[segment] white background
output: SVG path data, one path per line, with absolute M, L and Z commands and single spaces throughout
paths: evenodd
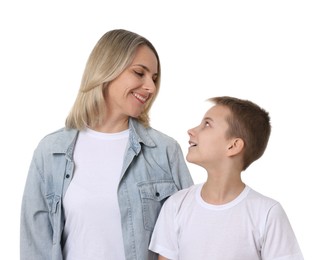
M 229 95 L 252 100 L 262 106 L 270 112 L 273 126 L 271 138 L 266 153 L 243 174 L 244 181 L 256 190 L 281 202 L 287 213 L 300 243 L 305 259 L 322 259 L 321 246 L 321 165 L 322 131 L 321 118 L 322 48 L 322 10 L 320 1 L 275 0 L 265 1 L 188 1 L 170 0 L 124 1 L 120 0 L 108 1 L 78 1 L 12 0 L 0 2 L 0 75 L 1 163 L 0 198 L 1 202 L 0 225 L 0 259 L 19 259 L 19 217 L 22 193 L 33 150 L 44 135 L 62 127 L 76 96 L 86 60 L 90 52 L 100 37 L 108 30 L 122 28 L 137 32 L 152 41 L 160 55 L 162 67 L 162 81 L 160 94 L 152 110 L 152 126 L 164 132 L 178 140 L 185 155 L 188 145 L 187 130 L 199 123 L 208 106 L 205 100 L 210 97 L 221 95 Z M 206 175 L 203 169 L 189 164 L 195 183 L 204 182 Z

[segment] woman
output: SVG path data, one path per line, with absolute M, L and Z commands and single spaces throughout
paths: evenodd
M 21 229 L 21 259 L 36 260 L 78 260 L 123 259 L 134 260 L 157 259 L 157 255 L 147 249 L 153 228 L 161 207 L 166 198 L 181 189 L 191 186 L 193 183 L 178 143 L 173 139 L 150 127 L 148 113 L 160 88 L 160 62 L 157 52 L 151 43 L 142 36 L 126 30 L 112 30 L 103 35 L 94 48 L 86 65 L 78 95 L 66 122 L 66 127 L 46 136 L 39 144 L 34 153 L 28 175 L 22 202 Z

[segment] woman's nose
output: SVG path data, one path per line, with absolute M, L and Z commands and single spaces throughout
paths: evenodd
M 150 93 L 154 93 L 156 89 L 156 87 L 155 83 L 153 79 L 147 79 L 144 84 L 143 87 L 146 90 Z

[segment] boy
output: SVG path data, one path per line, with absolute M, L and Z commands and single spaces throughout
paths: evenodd
M 216 259 L 223 260 L 250 260 L 265 259 L 302 260 L 303 257 L 290 223 L 281 205 L 276 201 L 253 190 L 242 182 L 241 173 L 253 162 L 261 157 L 265 150 L 270 136 L 271 128 L 269 114 L 257 105 L 249 101 L 226 96 L 209 99 L 216 104 L 207 111 L 200 125 L 188 131 L 190 147 L 186 158 L 188 162 L 196 164 L 206 169 L 208 175 L 205 184 L 198 184 L 178 192 L 169 198 L 163 206 L 153 233 L 149 249 L 159 254 L 159 260 L 167 259 L 200 260 Z

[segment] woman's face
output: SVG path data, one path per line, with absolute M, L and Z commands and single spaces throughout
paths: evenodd
M 156 91 L 156 87 L 155 82 L 158 76 L 158 64 L 156 56 L 150 48 L 144 45 L 138 47 L 134 58 L 132 62 L 117 78 L 110 82 L 105 91 L 104 95 L 107 107 L 107 118 L 122 119 L 132 117 L 137 118 L 142 112 L 155 93 Z

